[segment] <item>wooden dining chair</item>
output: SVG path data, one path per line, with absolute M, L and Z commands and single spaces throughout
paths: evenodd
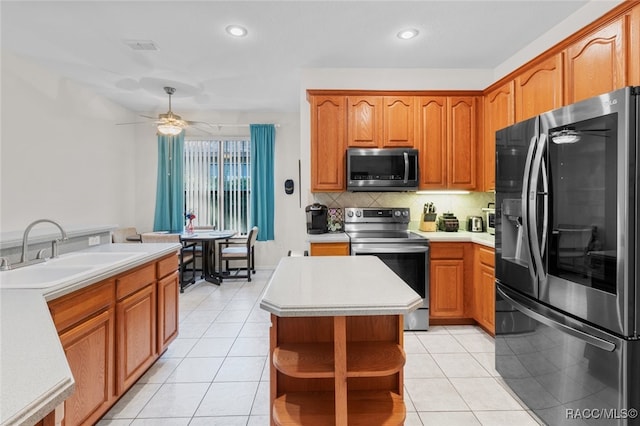
M 223 261 L 225 261 L 227 271 L 234 269 L 238 271 L 245 270 L 247 271 L 246 275 L 237 275 L 229 276 L 229 278 L 246 278 L 250 283 L 252 273 L 255 274 L 255 253 L 254 248 L 259 228 L 255 225 L 249 232 L 246 239 L 230 239 L 220 242 L 219 259 L 220 268 L 222 268 Z M 229 268 L 229 261 L 241 261 L 246 260 L 246 267 Z
M 187 284 L 195 283 L 196 271 L 196 267 L 195 260 L 196 256 L 195 251 L 197 243 L 192 243 L 182 242 L 179 234 L 161 233 L 156 233 L 151 232 L 141 234 L 142 243 L 169 243 L 176 242 L 182 244 L 182 248 L 180 250 L 180 261 L 179 265 L 180 279 L 180 289 L 182 293 Z M 191 267 L 188 275 L 187 273 L 189 264 Z

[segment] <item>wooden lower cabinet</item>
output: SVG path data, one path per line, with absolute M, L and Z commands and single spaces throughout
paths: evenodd
M 116 308 L 117 324 L 117 394 L 124 393 L 155 361 L 157 352 L 156 343 L 156 296 L 154 284 L 150 284 L 135 293 L 117 302 Z
M 403 346 L 403 321 L 401 315 L 369 316 L 299 317 L 280 317 L 272 315 L 270 333 L 270 387 L 271 425 L 339 426 L 354 425 L 404 425 L 406 410 L 403 398 L 403 368 L 405 361 Z
M 177 255 L 171 255 L 155 261 L 48 302 L 49 309 L 68 361 L 75 383 L 75 391 L 64 403 L 64 408 L 57 412 L 64 413 L 63 426 L 93 425 L 108 411 L 122 394 L 152 365 L 166 347 L 177 335 L 178 302 Z M 53 412 L 42 420 L 42 426 L 52 425 L 55 417 Z M 160 272 L 167 275 L 159 280 L 156 274 Z
M 472 250 L 471 243 L 431 242 L 430 249 L 430 288 L 429 307 L 430 323 L 435 325 L 442 324 L 474 323 L 471 317 L 472 309 Z
M 487 247 L 476 245 L 474 252 L 474 303 L 475 307 L 474 312 L 474 318 L 482 328 L 490 334 L 495 336 L 495 277 L 494 266 L 495 262 L 494 253 L 494 249 Z
M 114 400 L 113 381 L 114 309 L 108 309 L 60 334 L 60 338 L 75 381 L 75 390 L 71 397 L 65 401 L 65 425 L 93 424 L 104 414 Z
M 350 252 L 349 242 L 333 242 L 331 243 L 310 243 L 310 256 L 348 256 Z
M 177 272 L 173 272 L 172 274 L 158 281 L 157 292 L 158 301 L 157 306 L 158 310 L 157 315 L 158 320 L 157 336 L 158 354 L 163 353 L 171 342 L 177 337 L 178 331 L 179 318 L 178 314 L 179 310 L 179 276 Z

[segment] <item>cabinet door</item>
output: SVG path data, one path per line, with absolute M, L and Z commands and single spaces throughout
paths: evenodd
M 95 315 L 60 334 L 60 339 L 75 381 L 75 389 L 72 395 L 65 401 L 64 422 L 65 426 L 91 425 L 98 421 L 115 399 L 113 378 L 114 364 L 114 313 L 112 308 Z
M 348 118 L 347 127 L 347 143 L 349 147 L 376 148 L 381 146 L 383 121 L 383 98 L 379 96 L 349 96 L 347 99 L 347 114 Z
M 562 54 L 559 53 L 538 64 L 534 65 L 516 77 L 515 82 L 515 95 L 516 107 L 515 112 L 517 122 L 530 118 L 539 114 L 562 106 L 563 76 Z
M 388 96 L 383 98 L 384 106 L 383 111 L 384 123 L 383 130 L 384 136 L 382 142 L 383 147 L 415 147 L 415 129 L 414 125 L 415 111 L 415 104 L 413 96 L 396 96 L 390 97 Z
M 432 259 L 430 265 L 430 316 L 436 318 L 459 318 L 464 316 L 464 281 L 463 277 L 464 269 L 464 260 L 458 259 Z
M 154 283 L 147 286 L 117 302 L 116 306 L 117 330 L 117 356 L 116 361 L 117 381 L 116 386 L 118 394 L 122 393 L 132 385 L 156 359 L 156 292 Z
M 477 109 L 476 104 L 478 100 L 474 97 L 449 97 L 448 117 L 447 121 L 448 125 L 448 187 L 454 189 L 475 189 L 476 185 L 476 156 L 477 134 Z
M 417 97 L 418 119 L 418 140 L 417 145 L 420 157 L 420 189 L 441 189 L 446 188 L 447 178 L 447 98 L 443 96 L 431 97 Z
M 484 100 L 484 124 L 483 153 L 481 157 L 481 163 L 483 168 L 481 189 L 487 191 L 495 189 L 495 132 L 514 123 L 514 83 L 511 81 L 502 86 L 495 89 L 485 95 Z
M 495 281 L 494 268 L 483 264 L 479 265 L 478 281 L 476 284 L 478 288 L 478 296 L 477 305 L 479 308 L 477 320 L 489 333 L 494 334 L 495 332 Z
M 349 247 L 349 243 L 345 242 L 336 242 L 332 243 L 310 243 L 310 256 L 348 256 L 350 253 Z
M 311 191 L 318 192 L 345 191 L 345 152 L 346 98 L 342 96 L 312 96 L 311 102 Z
M 621 18 L 591 33 L 567 48 L 566 53 L 566 69 L 567 73 L 566 100 L 568 104 L 624 87 L 626 83 L 626 48 L 624 40 L 624 20 Z
M 627 59 L 627 62 L 629 66 L 628 85 L 632 85 L 636 86 L 640 85 L 640 8 L 640 3 L 629 12 L 629 38 L 628 36 L 629 44 L 629 55 Z
M 157 328 L 158 334 L 157 338 L 158 348 L 158 353 L 162 353 L 175 338 L 178 334 L 179 318 L 178 319 L 179 295 L 179 276 L 176 271 L 170 275 L 158 281 L 157 287 L 158 305 L 158 313 L 157 311 L 158 324 Z

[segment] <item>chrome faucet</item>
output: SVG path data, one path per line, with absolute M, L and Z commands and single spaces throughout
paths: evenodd
M 56 222 L 52 220 L 46 219 L 40 219 L 33 222 L 25 229 L 23 237 L 22 254 L 20 263 L 18 265 L 22 265 L 25 266 L 32 263 L 38 263 L 44 261 L 44 257 L 40 251 L 38 255 L 33 261 L 28 261 L 28 236 L 32 228 L 36 225 L 40 223 L 50 223 L 58 227 L 61 233 L 62 240 L 67 240 L 67 235 L 64 229 Z M 59 239 L 52 240 L 51 257 L 54 258 L 58 256 L 57 243 L 61 240 Z M 13 265 L 11 266 L 16 267 L 17 265 Z

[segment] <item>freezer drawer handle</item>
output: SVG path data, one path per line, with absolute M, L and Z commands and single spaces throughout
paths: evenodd
M 507 300 L 517 309 L 523 313 L 548 326 L 582 340 L 587 343 L 609 352 L 614 352 L 616 345 L 608 341 L 567 326 L 543 315 L 536 312 L 522 303 L 515 300 L 498 287 L 496 289 L 500 296 Z

